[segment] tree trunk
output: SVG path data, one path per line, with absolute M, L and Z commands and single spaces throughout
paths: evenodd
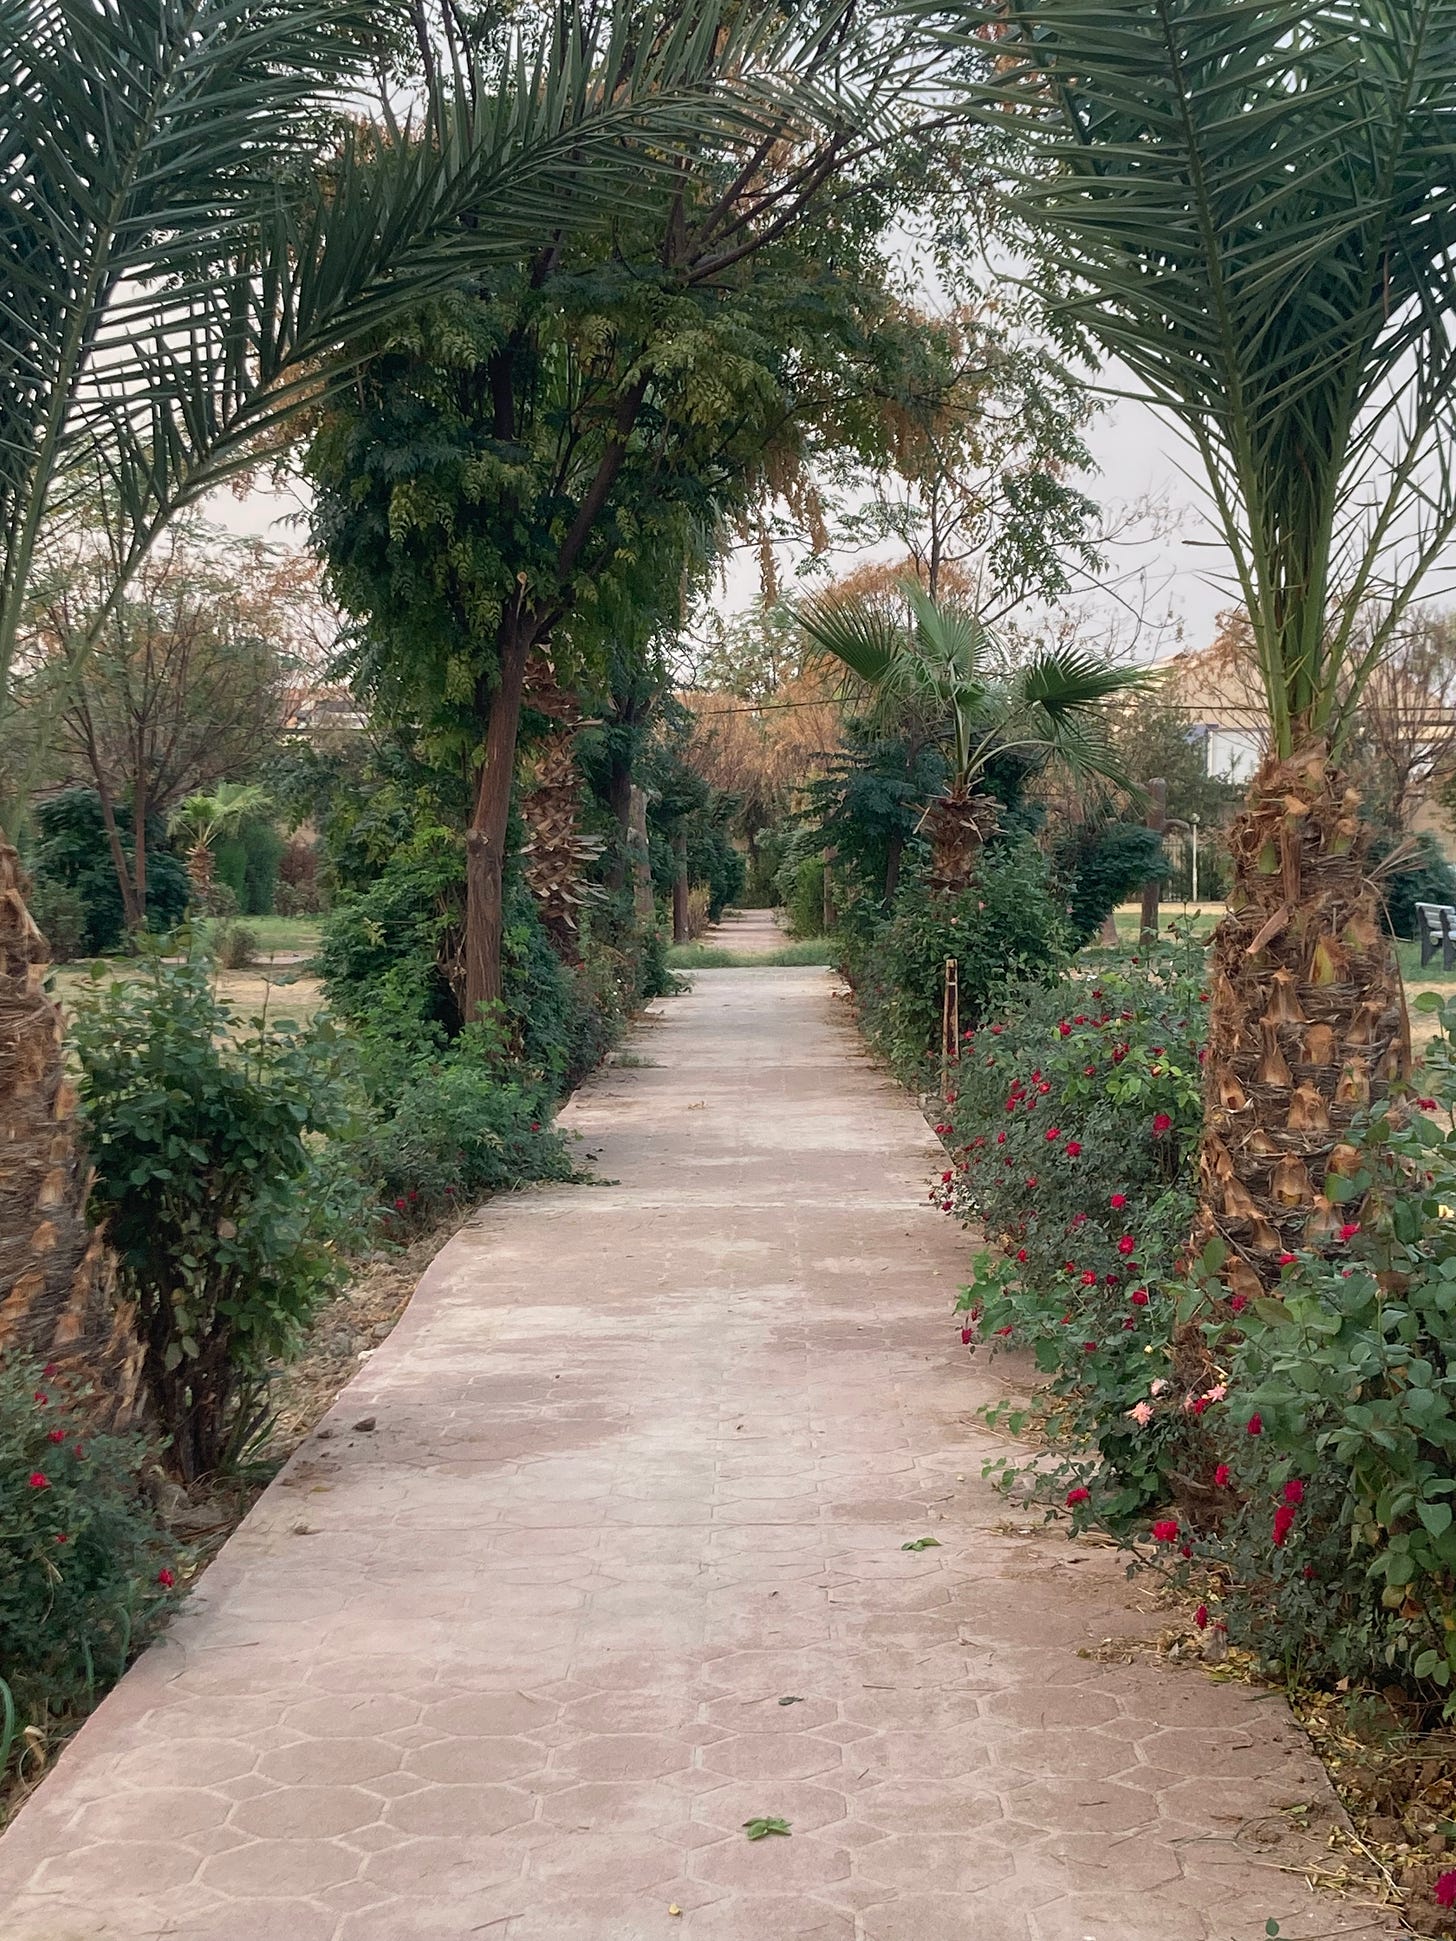
M 674 839 L 674 855 L 675 863 L 672 896 L 673 943 L 681 945 L 690 941 L 688 904 L 689 888 L 686 833 L 678 833 Z
M 129 933 L 141 928 L 141 914 L 138 909 L 131 869 L 122 844 L 111 793 L 97 768 L 96 772 L 97 790 L 108 845 L 122 900 L 125 924 Z
M 1251 1297 L 1276 1283 L 1279 1253 L 1324 1246 L 1360 1214 L 1356 1202 L 1331 1202 L 1328 1185 L 1355 1170 L 1355 1151 L 1345 1139 L 1351 1120 L 1410 1068 L 1409 1024 L 1395 951 L 1381 926 L 1379 898 L 1363 874 L 1367 839 L 1358 794 L 1332 765 L 1327 747 L 1316 743 L 1286 760 L 1266 759 L 1229 834 L 1234 874 L 1229 913 L 1215 933 L 1197 1246 L 1216 1235 L 1229 1249 L 1221 1274 L 1230 1294 Z
M 895 832 L 888 839 L 883 899 L 887 905 L 892 901 L 898 888 L 905 844 L 903 833 Z
M 614 892 L 621 892 L 627 884 L 631 842 L 632 768 L 629 760 L 624 756 L 612 759 L 609 770 L 607 788 L 608 802 L 616 824 L 617 836 L 607 873 L 607 886 Z
M 51 1379 L 77 1395 L 92 1391 L 88 1414 L 101 1426 L 123 1426 L 137 1415 L 142 1348 L 134 1333 L 132 1308 L 114 1301 L 114 1266 L 85 1214 L 91 1175 L 77 1140 L 74 1091 L 66 1075 L 61 1013 L 43 992 L 46 946 L 26 907 L 16 852 L 0 838 L 0 1352 L 56 1368 Z
M 655 925 L 656 915 L 651 870 L 650 844 L 647 820 L 647 796 L 645 790 L 634 784 L 630 788 L 629 817 L 629 837 L 635 914 L 639 923 L 649 929 Z
M 957 894 L 969 886 L 976 873 L 984 845 L 998 827 L 1000 806 L 994 797 L 975 793 L 969 787 L 960 784 L 934 799 L 923 818 L 931 848 L 928 882 L 933 891 L 949 895 Z
M 477 775 L 475 801 L 466 835 L 465 1010 L 466 1022 L 477 1020 L 481 1007 L 499 1003 L 502 994 L 503 874 L 524 680 L 533 634 L 523 619 L 512 615 L 501 627 L 498 681 L 491 700 L 483 760 Z
M 135 781 L 133 796 L 133 872 L 134 894 L 138 928 L 145 928 L 147 917 L 147 853 L 146 820 L 149 808 L 145 775 L 139 771 Z
M 1145 882 L 1142 889 L 1139 940 L 1144 945 L 1156 943 L 1160 928 L 1160 908 L 1162 881 L 1161 876 L 1151 876 Z M 1167 782 L 1162 777 L 1148 782 L 1149 803 L 1145 825 L 1162 839 L 1166 825 Z

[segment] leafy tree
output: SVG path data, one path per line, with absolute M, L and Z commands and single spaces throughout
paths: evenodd
M 958 23 L 988 54 L 982 110 L 1028 139 L 1031 159 L 1012 190 L 1014 208 L 1038 237 L 1065 292 L 1060 318 L 1120 363 L 1187 435 L 1202 465 L 1217 526 L 1233 558 L 1267 710 L 1271 745 L 1231 836 L 1234 894 L 1216 945 L 1200 1231 L 1219 1238 L 1228 1292 L 1249 1298 L 1274 1282 L 1280 1256 L 1339 1224 L 1331 1205 L 1352 1200 L 1339 1157 L 1352 1117 L 1402 1069 L 1408 1045 L 1399 975 L 1364 868 L 1365 832 L 1341 767 L 1366 689 L 1426 570 L 1456 530 L 1456 477 L 1448 458 L 1456 421 L 1456 198 L 1446 125 L 1456 68 L 1453 0 L 1190 0 L 1154 8 L 1102 0 L 1001 0 L 955 10 Z
M 184 798 L 255 772 L 281 734 L 300 683 L 308 679 L 325 624 L 306 563 L 253 541 L 236 539 L 188 519 L 172 529 L 138 568 L 127 591 L 93 630 L 92 614 L 109 603 L 116 562 L 89 543 L 49 564 L 38 585 L 22 648 L 25 675 L 16 698 L 29 716 L 55 709 L 57 756 L 71 774 L 83 774 L 96 791 L 128 928 L 146 924 L 148 898 L 147 828 L 152 818 L 166 819 Z M 117 816 L 127 811 L 134 835 L 124 847 Z
M 994 637 L 970 608 L 931 599 L 915 581 L 905 581 L 900 611 L 865 601 L 845 601 L 831 592 L 797 610 L 807 636 L 870 690 L 881 722 L 920 720 L 924 738 L 942 742 L 948 766 L 945 784 L 928 804 L 922 819 L 930 846 L 929 883 L 938 890 L 959 895 L 975 875 L 983 845 L 1000 820 L 998 801 L 982 787 L 994 763 L 1016 755 L 1056 763 L 1078 777 L 1127 783 L 1107 735 L 1106 704 L 1111 697 L 1140 683 L 1143 676 L 1071 649 L 1039 653 L 1018 667 L 1011 665 Z
M 35 810 L 37 838 L 32 859 L 38 885 L 49 890 L 61 885 L 79 898 L 83 926 L 78 947 L 93 955 L 115 950 L 126 932 L 136 928 L 126 907 L 108 845 L 113 838 L 122 859 L 122 874 L 129 878 L 138 837 L 129 805 L 115 805 L 109 819 L 97 791 L 80 785 L 46 798 Z M 151 887 L 147 915 L 149 927 L 163 932 L 181 921 L 188 905 L 190 885 L 185 867 L 167 845 L 165 825 L 155 815 L 143 840 L 151 857 Z
M 789 478 L 815 440 L 855 435 L 845 401 L 903 342 L 886 324 L 886 267 L 877 247 L 890 191 L 864 162 L 866 102 L 883 118 L 903 83 L 901 56 L 844 19 L 829 42 L 815 13 L 772 51 L 802 79 L 769 140 L 727 127 L 669 182 L 641 184 L 634 213 L 610 236 L 550 241 L 478 292 L 441 301 L 375 343 L 354 384 L 326 417 L 311 460 L 318 491 L 316 529 L 337 598 L 362 621 L 353 669 L 357 686 L 387 718 L 414 719 L 441 757 L 467 774 L 466 1010 L 498 1000 L 506 841 L 529 664 L 549 650 L 555 680 L 571 690 L 605 660 L 605 615 L 633 609 L 640 641 L 680 618 L 686 579 L 710 557 L 724 522 L 742 516 L 770 482 Z M 716 73 L 740 53 L 725 46 Z

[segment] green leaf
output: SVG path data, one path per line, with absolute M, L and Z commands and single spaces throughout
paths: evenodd
M 921 1551 L 933 1547 L 941 1547 L 939 1540 L 929 1536 L 925 1536 L 902 1544 L 902 1550 L 912 1552 Z
M 1451 1527 L 1453 1520 L 1453 1511 L 1450 1504 L 1421 1502 L 1416 1505 L 1417 1514 L 1424 1527 L 1435 1537 L 1440 1537 Z
M 791 1828 L 789 1821 L 777 1816 L 759 1816 L 750 1819 L 743 1823 L 749 1841 L 756 1841 L 772 1835 L 790 1836 Z

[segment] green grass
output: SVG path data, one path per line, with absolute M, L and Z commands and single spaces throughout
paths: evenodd
M 242 916 L 230 919 L 199 918 L 192 927 L 205 940 L 223 922 L 240 923 L 257 937 L 259 957 L 265 958 L 272 953 L 313 955 L 321 940 L 323 919 L 318 916 L 287 917 L 271 915 L 267 916 Z
M 829 966 L 835 959 L 830 939 L 820 938 L 790 943 L 770 953 L 763 955 L 737 953 L 721 946 L 696 943 L 669 946 L 666 955 L 668 968 L 679 971 L 721 968 L 747 968 L 801 966 Z

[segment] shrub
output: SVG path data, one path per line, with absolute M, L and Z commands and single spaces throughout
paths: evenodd
M 1192 1216 L 1191 1171 L 1201 1123 L 1201 1050 L 1205 1016 L 1201 953 L 1165 950 L 1091 980 L 1017 988 L 989 1026 L 967 1034 L 944 1124 L 954 1162 L 942 1184 L 941 1204 L 980 1224 L 1005 1257 L 982 1253 L 960 1308 L 972 1316 L 968 1331 L 996 1345 L 1031 1347 L 1055 1403 L 1054 1445 L 1064 1462 L 1028 1477 L 1046 1495 L 1091 1482 L 1093 1495 L 1084 1514 L 1118 1525 L 1165 1491 L 1165 1466 L 1180 1459 L 1184 1421 L 1165 1414 L 1151 1435 L 1131 1415 L 1164 1372 L 1177 1306 L 1170 1285 Z M 1018 1429 L 1027 1411 L 1009 1406 L 1001 1415 Z
M 84 915 L 84 934 L 79 947 L 92 956 L 116 949 L 125 932 L 124 904 L 108 844 L 99 795 L 93 789 L 77 788 L 64 791 L 39 805 L 35 811 L 39 837 L 32 864 L 36 890 L 41 895 L 50 884 L 68 889 L 79 899 Z M 167 848 L 165 831 L 159 819 L 147 818 L 148 927 L 155 931 L 168 931 L 181 921 L 189 900 L 190 886 L 184 864 Z M 130 810 L 118 805 L 116 815 L 123 849 L 129 859 L 133 851 Z
M 1215 1320 L 1206 1323 L 1213 1353 L 1226 1365 L 1229 1394 L 1214 1455 L 1225 1462 L 1227 1509 L 1190 1519 L 1191 1569 L 1213 1569 L 1223 1590 L 1213 1609 L 1232 1636 L 1286 1674 L 1325 1681 L 1398 1678 L 1456 1713 L 1456 1002 L 1427 994 L 1417 1004 L 1436 1012 L 1443 1033 L 1420 1076 L 1442 1106 L 1441 1119 L 1395 1105 L 1375 1111 L 1354 1137 L 1346 1175 L 1327 1183 L 1337 1201 L 1365 1195 L 1359 1223 L 1342 1230 L 1332 1258 L 1302 1252 L 1282 1273 L 1277 1299 L 1260 1299 L 1238 1317 L 1238 1332 Z
M 469 1031 L 449 1054 L 420 1058 L 394 1099 L 390 1111 L 363 1134 L 354 1150 L 355 1165 L 377 1190 L 392 1232 L 436 1219 L 452 1207 L 462 1208 L 485 1192 L 533 1181 L 570 1179 L 574 1169 L 565 1141 L 548 1123 L 549 1106 L 539 1091 L 506 1080 L 491 1068 L 492 1047 Z
M 91 1205 L 118 1254 L 120 1290 L 137 1303 L 148 1388 L 179 1472 L 188 1480 L 223 1465 L 246 1436 L 271 1359 L 291 1352 L 315 1307 L 342 1279 L 336 1243 L 356 1207 L 310 1136 L 340 1126 L 344 1109 L 333 1034 L 326 1022 L 300 1034 L 288 1020 L 242 1032 L 232 1008 L 214 998 L 204 960 L 177 965 L 152 960 L 138 980 L 98 989 L 77 1001 L 75 1035 L 90 1156 L 96 1169 Z
M 85 1435 L 83 1412 L 48 1370 L 42 1372 L 0 1362 L 0 1697 L 0 1777 L 4 1776 L 17 1741 L 6 1725 L 4 1698 L 7 1687 L 16 1708 L 15 1726 L 43 1725 L 48 1717 L 78 1710 L 120 1675 L 152 1616 L 168 1601 L 170 1546 L 137 1482 L 147 1453 L 140 1438 Z
M 271 821 L 261 817 L 254 817 L 244 821 L 234 834 L 220 838 L 214 846 L 215 880 L 231 889 L 237 900 L 237 908 L 242 915 L 260 916 L 274 914 L 278 878 L 285 845 Z
M 1167 877 L 1170 866 L 1159 834 L 1141 825 L 1123 823 L 1079 824 L 1054 851 L 1053 862 L 1067 884 L 1067 910 L 1074 946 L 1079 947 L 1095 936 L 1107 916 L 1147 880 Z
M 1375 870 L 1383 897 L 1385 924 L 1393 936 L 1408 938 L 1417 937 L 1416 903 L 1456 904 L 1456 874 L 1433 835 L 1423 833 L 1414 837 L 1395 835 L 1384 837 L 1372 844 L 1371 859 L 1373 869 L 1398 848 L 1402 858 L 1393 870 Z
M 863 1026 L 873 1046 L 904 1076 L 919 1074 L 940 1045 L 945 959 L 957 959 L 961 1026 L 975 1026 L 1010 979 L 1052 980 L 1066 964 L 1067 929 L 1052 893 L 1046 863 L 1033 844 L 1026 840 L 1004 843 L 986 854 L 973 885 L 956 896 L 937 895 L 920 882 L 909 883 L 897 896 L 890 918 L 848 938 L 845 963 L 855 987 Z
M 318 850 L 314 845 L 294 836 L 284 847 L 279 862 L 274 908 L 278 915 L 289 916 L 318 914 L 324 907 L 318 867 Z
M 63 963 L 74 961 L 84 950 L 87 931 L 86 907 L 81 895 L 73 888 L 52 878 L 42 878 L 35 882 L 28 898 L 30 913 L 46 939 L 52 962 Z
M 227 922 L 218 929 L 214 942 L 214 951 L 217 962 L 222 969 L 235 970 L 245 968 L 256 960 L 260 945 L 257 932 L 243 923 Z
M 824 862 L 819 854 L 800 857 L 781 877 L 785 912 L 790 936 L 801 939 L 818 937 L 824 934 L 823 908 L 824 902 Z

